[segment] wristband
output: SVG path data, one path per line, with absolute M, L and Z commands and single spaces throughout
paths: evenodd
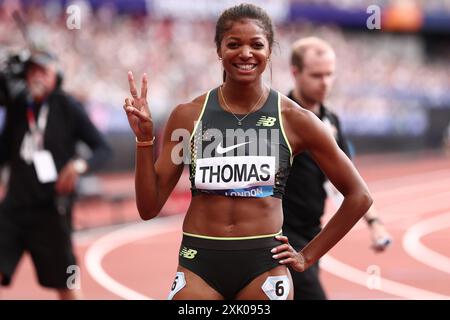
M 152 146 L 154 143 L 155 137 L 154 135 L 152 140 L 144 141 L 139 141 L 136 136 L 136 146 L 139 147 L 143 147 Z

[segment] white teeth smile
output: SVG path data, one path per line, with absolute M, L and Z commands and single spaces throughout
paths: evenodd
M 235 66 L 239 69 L 248 71 L 254 69 L 256 66 L 256 64 L 235 64 Z

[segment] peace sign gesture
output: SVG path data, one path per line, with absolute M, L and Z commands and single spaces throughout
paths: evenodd
M 147 85 L 148 81 L 145 72 L 142 78 L 141 92 L 140 97 L 138 95 L 133 75 L 130 70 L 128 73 L 128 81 L 132 98 L 126 98 L 123 107 L 127 115 L 129 124 L 134 133 L 139 141 L 151 141 L 153 138 L 153 123 L 147 101 Z

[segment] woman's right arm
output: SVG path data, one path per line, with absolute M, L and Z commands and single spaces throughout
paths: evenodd
M 189 128 L 183 127 L 183 123 L 190 124 L 188 120 L 190 111 L 187 105 L 180 105 L 174 110 L 170 116 L 165 129 L 163 140 L 163 147 L 160 155 L 155 164 L 153 153 L 153 145 L 145 146 L 136 146 L 135 184 L 136 200 L 137 208 L 142 219 L 147 220 L 154 218 L 161 210 L 179 179 L 183 170 L 183 163 L 172 158 L 172 154 L 175 146 L 179 144 L 181 140 L 172 141 L 172 132 L 177 129 L 189 130 Z M 132 73 L 130 71 L 128 77 L 130 88 L 130 92 L 133 98 L 126 98 L 124 107 L 130 126 L 135 134 L 138 141 L 151 141 L 153 138 L 153 124 L 146 97 L 147 93 L 147 76 L 144 74 L 142 82 L 141 95 L 138 97 Z

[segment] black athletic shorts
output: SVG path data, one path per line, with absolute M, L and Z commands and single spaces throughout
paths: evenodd
M 234 299 L 238 292 L 241 290 L 255 278 L 261 274 L 270 270 L 280 265 L 278 260 L 274 259 L 270 250 L 283 243 L 275 238 L 275 235 L 272 235 L 250 239 L 247 237 L 237 240 L 233 240 L 220 238 L 208 238 L 184 233 L 180 249 L 179 258 L 179 265 L 191 271 L 199 276 L 226 299 Z
M 25 251 L 29 252 L 35 267 L 39 283 L 43 286 L 53 288 L 67 288 L 67 280 L 72 273 L 68 273 L 68 267 L 77 264 L 73 252 L 71 238 L 71 220 L 70 209 L 64 214 L 59 213 L 55 206 L 52 205 L 47 207 L 28 209 L 13 210 L 0 207 L 0 272 L 3 276 L 2 285 L 9 285 L 14 272 L 21 257 Z

